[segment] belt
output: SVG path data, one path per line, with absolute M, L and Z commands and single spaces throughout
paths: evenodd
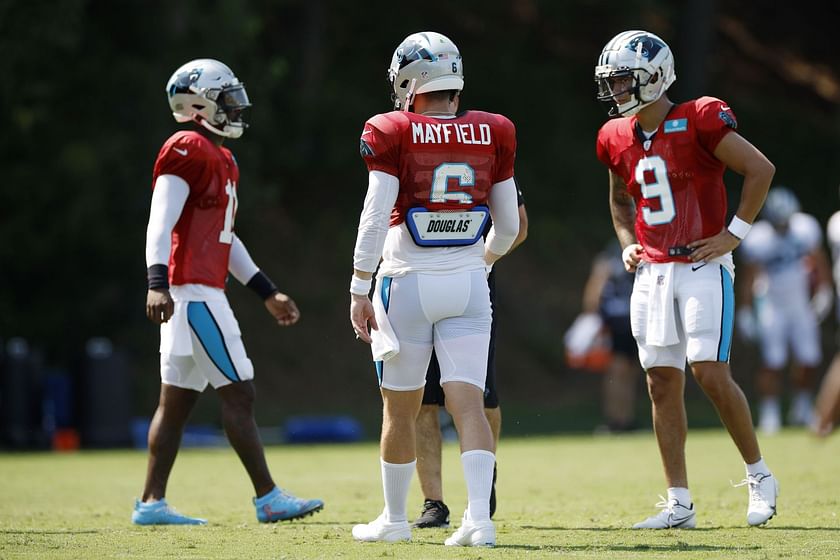
M 694 249 L 687 246 L 674 246 L 668 248 L 668 256 L 673 257 L 688 256 L 692 253 Z

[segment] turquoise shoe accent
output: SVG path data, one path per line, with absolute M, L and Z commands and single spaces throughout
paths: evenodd
M 263 497 L 253 499 L 258 521 L 262 523 L 274 522 L 301 518 L 312 514 L 323 509 L 324 505 L 323 501 L 316 499 L 308 500 L 300 499 L 276 487 Z
M 134 510 L 132 513 L 132 523 L 140 525 L 206 525 L 208 520 L 187 516 L 179 513 L 173 508 L 168 505 L 165 498 L 154 502 L 146 503 L 136 500 Z

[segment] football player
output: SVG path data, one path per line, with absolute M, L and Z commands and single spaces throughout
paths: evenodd
M 450 511 L 443 498 L 442 471 L 442 444 L 441 427 L 439 414 L 440 408 L 445 406 L 445 393 L 440 384 L 440 368 L 437 357 L 433 351 L 427 372 L 422 404 L 416 423 L 417 453 L 417 473 L 424 499 L 423 507 L 420 515 L 411 526 L 418 528 L 449 527 Z M 493 435 L 494 447 L 498 448 L 502 418 L 496 381 L 496 366 L 495 362 L 497 330 L 496 293 L 496 270 L 494 266 L 488 277 L 489 293 L 492 308 L 490 342 L 484 394 L 484 409 Z M 527 238 L 527 213 L 521 191 L 517 188 L 519 215 L 519 232 L 508 254 Z M 493 478 L 489 506 L 491 520 L 496 510 L 496 484 L 497 470 L 494 465 Z
M 736 131 L 737 119 L 727 102 L 707 96 L 675 105 L 665 93 L 675 79 L 673 54 L 667 44 L 653 33 L 633 30 L 617 34 L 603 49 L 595 69 L 598 99 L 606 104 L 611 119 L 601 127 L 597 139 L 597 156 L 609 168 L 610 208 L 625 267 L 636 275 L 631 300 L 631 327 L 652 400 L 653 422 L 668 485 L 667 499 L 660 503 L 661 512 L 633 526 L 639 529 L 692 528 L 697 523 L 689 490 L 684 452 L 687 426 L 684 396 L 686 359 L 703 391 L 711 399 L 745 462 L 749 492 L 748 525 L 762 525 L 775 514 L 777 482 L 761 455 L 745 396 L 732 377 L 729 365 L 734 313 L 733 267 L 732 252 L 748 232 L 761 207 L 775 171 L 771 162 Z M 722 177 L 726 167 L 744 176 L 741 197 L 734 218 L 726 225 L 726 189 Z
M 371 344 L 383 403 L 381 462 L 385 506 L 382 514 L 370 523 L 355 526 L 351 533 L 359 541 L 395 541 L 411 539 L 411 528 L 407 520 L 406 499 L 416 463 L 415 422 L 422 400 L 427 368 L 433 347 L 439 360 L 447 407 L 459 432 L 468 502 L 460 527 L 444 544 L 459 546 L 493 546 L 496 541 L 495 527 L 489 516 L 489 502 L 495 457 L 493 436 L 484 412 L 483 401 L 491 323 L 491 312 L 487 280 L 488 269 L 509 250 L 518 233 L 517 190 L 513 179 L 516 142 L 514 125 L 502 115 L 473 111 L 458 114 L 459 96 L 464 84 L 462 58 L 454 43 L 437 32 L 412 33 L 395 49 L 388 74 L 394 95 L 395 111 L 374 116 L 365 123 L 359 148 L 368 170 L 368 186 L 354 253 L 354 271 L 350 284 L 352 325 L 359 339 Z M 373 301 L 369 298 L 372 276 L 379 266 Z M 486 239 L 482 237 L 484 226 L 492 214 L 493 225 Z
M 221 400 L 223 429 L 251 479 L 256 495 L 254 502 L 259 523 L 299 518 L 324 508 L 322 500 L 300 500 L 276 486 L 267 467 L 253 412 L 255 394 L 253 366 L 245 351 L 239 327 L 224 293 L 228 272 L 254 291 L 280 326 L 294 325 L 301 316 L 293 300 L 278 290 L 266 274 L 258 268 L 234 230 L 238 202 L 239 170 L 234 156 L 222 143 L 228 138 L 239 138 L 247 127 L 241 113 L 251 105 L 244 86 L 227 66 L 213 59 L 192 60 L 175 71 L 166 87 L 170 107 L 177 122 L 195 124 L 192 130 L 178 131 L 163 144 L 154 167 L 152 201 L 146 241 L 146 260 L 148 268 L 147 318 L 160 326 L 161 389 L 159 403 L 148 434 L 149 460 L 143 496 L 136 502 L 131 521 L 143 525 L 174 524 L 205 524 L 205 520 L 180 514 L 167 504 L 165 497 L 167 484 L 186 422 L 201 392 L 210 384 Z
M 799 211 L 800 205 L 794 193 L 789 188 L 776 186 L 769 191 L 762 213 L 763 219 L 756 222 L 742 244 L 740 253 L 744 262 L 739 285 L 741 296 L 737 316 L 739 329 L 746 338 L 757 338 L 760 343 L 763 366 L 756 379 L 756 388 L 760 397 L 758 427 L 765 434 L 777 433 L 782 424 L 780 396 L 782 391 L 782 370 L 787 363 L 789 350 L 797 362 L 792 371 L 792 382 L 795 389 L 788 415 L 790 425 L 810 426 L 813 420 L 813 396 L 815 370 L 822 361 L 819 324 L 830 312 L 833 296 L 828 258 L 822 246 L 823 238 L 820 224 L 813 216 Z
M 840 350 L 835 355 L 823 380 L 815 404 L 815 420 L 812 428 L 819 436 L 827 436 L 832 432 L 840 418 Z M 836 309 L 838 320 L 840 320 L 840 211 L 834 213 L 829 220 L 827 227 L 827 237 L 833 260 L 833 274 L 837 297 Z
M 596 428 L 596 433 L 620 433 L 632 431 L 636 428 L 636 394 L 640 379 L 636 345 L 630 329 L 630 297 L 633 286 L 633 276 L 626 271 L 621 260 L 621 246 L 614 238 L 594 259 L 583 293 L 583 313 L 598 313 L 609 336 L 611 356 L 605 370 L 601 390 L 602 411 L 605 424 Z

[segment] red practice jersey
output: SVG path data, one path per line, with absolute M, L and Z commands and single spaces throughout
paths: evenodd
M 397 177 L 400 185 L 398 197 L 390 219 L 391 228 L 404 222 L 407 211 L 413 207 L 425 207 L 432 211 L 457 210 L 486 204 L 491 185 L 513 177 L 516 146 L 515 128 L 512 122 L 504 116 L 480 111 L 468 111 L 450 119 L 435 118 L 405 111 L 396 111 L 374 116 L 366 122 L 361 138 L 360 151 L 369 171 L 381 171 Z
M 703 97 L 673 107 L 652 138 L 647 143 L 635 116 L 610 120 L 599 131 L 597 141 L 597 157 L 624 181 L 636 204 L 635 235 L 645 251 L 645 260 L 653 262 L 690 261 L 685 254 L 669 256 L 669 249 L 718 234 L 725 225 L 727 201 L 723 175 L 726 166 L 712 154 L 724 136 L 737 127 L 736 117 L 726 103 L 713 97 Z
M 172 247 L 169 262 L 169 281 L 171 285 L 198 284 L 224 289 L 227 275 L 235 215 L 237 208 L 237 187 L 239 179 L 239 169 L 229 149 L 217 146 L 209 139 L 196 131 L 181 131 L 176 133 L 165 142 L 158 155 L 153 172 L 153 186 L 159 176 L 167 174 L 178 176 L 189 185 L 190 191 L 182 212 L 172 234 Z

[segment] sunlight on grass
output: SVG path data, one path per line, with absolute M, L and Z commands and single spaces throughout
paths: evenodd
M 730 486 L 744 477 L 743 467 L 730 440 L 722 430 L 691 432 L 688 441 L 689 477 L 698 514 L 698 528 L 692 531 L 630 531 L 626 527 L 654 512 L 653 506 L 665 489 L 654 438 L 650 432 L 622 437 L 565 436 L 503 440 L 499 453 L 498 548 L 491 550 L 444 549 L 442 543 L 451 530 L 415 530 L 411 544 L 390 545 L 353 543 L 350 531 L 353 524 L 372 520 L 382 509 L 377 448 L 373 444 L 271 447 L 267 454 L 278 484 L 303 497 L 321 497 L 326 503 L 325 511 L 297 523 L 258 525 L 251 502 L 252 490 L 234 453 L 230 449 L 185 450 L 178 456 L 167 499 L 182 512 L 210 519 L 207 527 L 136 527 L 129 523 L 133 500 L 140 492 L 145 471 L 145 454 L 140 451 L 84 452 L 72 454 L 7 454 L 0 456 L 0 558 L 211 558 L 558 558 L 667 558 L 694 559 L 731 558 L 837 558 L 840 547 L 840 484 L 836 483 L 840 436 L 820 443 L 801 431 L 788 431 L 762 441 L 764 455 L 782 483 L 778 515 L 766 528 L 752 529 L 745 526 L 746 490 Z M 457 446 L 448 443 L 444 451 L 444 494 L 456 523 L 466 503 Z M 415 481 L 409 500 L 409 516 L 418 514 L 423 500 Z

